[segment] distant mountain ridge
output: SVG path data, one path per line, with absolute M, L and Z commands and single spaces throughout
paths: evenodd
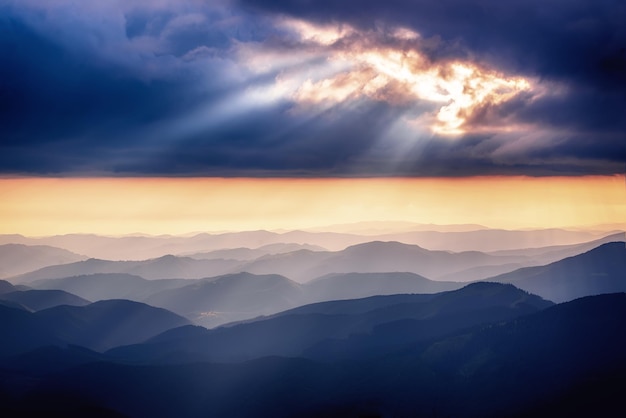
M 398 272 L 390 273 L 336 273 L 316 279 L 306 283 L 305 290 L 309 301 L 319 301 L 345 299 L 355 299 L 378 295 L 428 293 L 436 293 L 449 290 L 455 290 L 464 286 L 464 283 L 454 282 L 433 281 L 414 273 Z
M 503 255 L 507 256 L 524 255 L 531 257 L 542 265 L 551 263 L 569 257 L 583 253 L 598 247 L 603 244 L 614 242 L 626 242 L 626 232 L 617 232 L 589 242 L 578 244 L 553 246 L 534 248 L 511 250 L 504 250 L 487 253 L 493 255 Z
M 291 252 L 265 255 L 251 261 L 241 260 L 209 259 L 205 260 L 170 255 L 142 261 L 114 261 L 93 259 L 57 266 L 50 266 L 31 272 L 10 278 L 15 283 L 27 283 L 45 279 L 54 279 L 93 274 L 112 273 L 137 275 L 147 279 L 197 279 L 234 273 L 247 272 L 255 274 L 279 274 L 301 283 L 327 274 L 361 272 L 373 273 L 400 272 L 409 272 L 435 279 L 443 275 L 470 269 L 474 267 L 489 265 L 501 272 L 513 270 L 517 265 L 510 264 L 528 260 L 525 256 L 494 256 L 475 251 L 458 253 L 426 250 L 422 247 L 395 242 L 373 241 L 352 246 L 340 251 L 314 251 L 303 249 Z M 464 281 L 471 281 L 477 278 L 468 274 Z
M 32 313 L 0 305 L 0 333 L 6 339 L 0 347 L 0 355 L 13 355 L 52 345 L 61 347 L 72 344 L 99 351 L 103 351 L 116 346 L 137 343 L 159 334 L 169 329 L 187 325 L 189 321 L 171 312 L 144 304 L 125 300 L 109 300 L 92 303 L 84 306 L 74 306 L 62 305 Z
M 5 278 L 14 276 L 32 271 L 48 266 L 72 263 L 86 259 L 87 257 L 62 249 L 44 245 L 39 245 L 33 246 L 18 244 L 5 244 L 0 246 L 0 278 Z
M 280 254 L 301 250 L 318 251 L 327 251 L 326 249 L 320 246 L 305 244 L 281 243 L 277 243 L 275 244 L 269 244 L 253 249 L 244 247 L 228 249 L 215 250 L 207 252 L 199 252 L 186 254 L 182 254 L 186 256 L 197 259 L 231 259 L 244 261 L 251 260 L 267 255 Z
M 273 274 L 263 275 L 255 275 L 248 273 L 234 274 L 196 281 L 187 285 L 157 293 L 145 299 L 146 303 L 173 311 L 192 319 L 197 323 L 210 327 L 216 325 L 280 311 L 303 303 L 305 297 L 302 286 L 282 276 Z
M 430 251 L 419 247 L 398 243 L 372 242 L 351 247 L 339 252 L 299 250 L 295 252 L 264 256 L 252 262 L 245 262 L 246 269 L 256 273 L 241 272 L 205 278 L 199 280 L 165 279 L 150 281 L 137 276 L 124 273 L 102 273 L 57 279 L 40 279 L 30 284 L 40 290 L 58 288 L 91 300 L 114 298 L 127 298 L 172 310 L 203 326 L 213 327 L 230 322 L 247 320 L 260 315 L 269 315 L 304 304 L 320 301 L 366 297 L 375 295 L 401 293 L 432 293 L 457 289 L 463 286 L 462 282 L 432 281 L 421 275 L 405 271 L 412 268 L 418 270 L 467 272 L 463 268 L 476 264 L 475 269 L 512 269 L 512 264 L 485 266 L 483 263 L 511 261 L 506 257 L 496 257 L 477 252 L 455 253 Z M 511 283 L 525 290 L 557 302 L 569 300 L 579 297 L 626 290 L 623 243 L 602 244 L 594 250 L 545 266 L 519 269 L 510 273 L 493 277 L 487 281 Z M 189 266 L 188 273 L 201 274 L 210 260 L 181 259 L 170 256 L 146 262 L 129 262 L 91 261 L 97 266 L 123 268 L 127 270 L 153 271 L 157 274 L 177 270 L 180 265 Z M 91 263 L 87 261 L 78 264 L 46 268 L 30 275 L 37 278 L 59 270 L 64 274 L 80 271 L 70 269 Z M 286 275 L 267 273 L 265 270 L 300 275 L 299 279 L 322 276 L 305 283 L 294 282 Z M 171 260 L 173 268 L 154 268 Z M 336 271 L 362 269 L 361 273 Z M 384 271 L 371 273 L 370 269 L 379 269 Z
M 474 280 L 490 273 L 510 273 L 493 276 L 489 281 L 510 282 L 527 291 L 558 302 L 578 297 L 625 290 L 623 256 L 617 245 L 616 251 L 606 250 L 614 244 L 604 244 L 588 253 L 607 253 L 598 260 L 582 254 L 560 261 L 558 265 L 523 269 L 511 272 L 535 257 L 552 257 L 556 254 L 575 253 L 603 241 L 622 236 L 614 235 L 581 245 L 510 252 L 501 252 L 497 255 L 474 252 L 431 251 L 418 246 L 394 242 L 369 242 L 352 246 L 337 252 L 304 249 L 283 253 L 264 255 L 251 261 L 216 259 L 200 260 L 188 257 L 167 256 L 143 261 L 115 261 L 91 259 L 74 263 L 50 266 L 12 278 L 15 283 L 26 283 L 40 290 L 63 290 L 88 300 L 128 299 L 169 309 L 203 326 L 212 327 L 230 322 L 241 321 L 318 301 L 355 298 L 398 293 L 431 293 L 457 289 L 463 285 L 457 280 Z M 543 280 L 528 278 L 543 271 L 547 275 Z M 43 305 L 30 305 L 30 309 L 38 310 L 49 301 L 42 300 Z M 279 245 L 278 249 L 292 249 L 292 244 Z M 441 280 L 453 277 L 456 281 Z M 51 297 L 49 303 L 56 304 Z
M 504 283 L 511 283 L 520 288 L 558 303 L 567 301 L 586 296 L 626 291 L 626 242 L 613 242 L 604 244 L 585 253 L 571 257 L 543 266 L 523 268 L 512 272 L 493 277 L 486 280 Z
M 0 294 L 0 300 L 14 302 L 32 311 L 38 311 L 62 305 L 79 306 L 85 306 L 92 302 L 62 290 L 38 290 L 32 289 L 30 290 L 19 290 Z
M 409 272 L 430 278 L 435 280 L 444 275 L 469 269 L 473 267 L 489 265 L 504 267 L 498 271 L 512 271 L 515 267 L 506 266 L 513 262 L 527 261 L 526 257 L 508 256 L 492 256 L 476 251 L 456 253 L 445 251 L 431 251 L 416 245 L 411 245 L 393 241 L 372 241 L 351 246 L 336 252 L 314 252 L 303 250 L 290 253 L 264 256 L 241 266 L 241 270 L 259 274 L 278 273 L 302 283 L 328 274 L 347 273 L 370 273 Z M 477 278 L 469 275 L 463 281 L 471 281 Z
M 55 279 L 92 274 L 111 273 L 136 275 L 146 279 L 197 279 L 227 273 L 240 264 L 237 260 L 198 260 L 187 257 L 179 257 L 167 255 L 159 258 L 140 261 L 116 261 L 93 259 L 62 265 L 45 267 L 35 271 L 10 278 L 15 282 L 24 283 L 47 279 Z
M 11 292 L 12 292 L 19 289 L 11 283 L 5 280 L 0 280 L 0 294 Z
M 540 310 L 553 304 L 508 285 L 493 283 L 475 283 L 458 290 L 430 295 L 404 295 L 378 296 L 356 302 L 352 300 L 344 301 L 324 302 L 312 306 L 314 310 L 307 306 L 283 312 L 267 318 L 260 318 L 231 326 L 202 331 L 192 327 L 169 331 L 139 346 L 122 347 L 112 350 L 111 354 L 120 359 L 131 360 L 162 358 L 177 362 L 200 361 L 241 361 L 275 355 L 284 356 L 317 356 L 315 346 L 330 339 L 344 339 L 353 335 L 373 332 L 377 326 L 411 320 L 417 321 L 419 332 L 402 333 L 409 341 L 433 338 L 459 329 L 488 321 L 504 320 Z M 354 303 L 361 303 L 360 311 L 354 311 Z M 178 361 L 172 358 L 172 353 L 179 353 Z M 343 305 L 348 307 L 346 311 L 341 310 Z
M 147 298 L 162 291 L 184 286 L 194 281 L 190 279 L 162 279 L 148 280 L 136 275 L 121 273 L 94 273 L 94 274 L 74 276 L 55 279 L 42 279 L 31 283 L 31 287 L 38 289 L 61 289 L 93 301 L 107 299 L 128 299 L 138 301 L 143 301 Z
M 331 225 L 304 229 L 304 231 L 315 232 L 331 232 L 350 233 L 362 235 L 380 235 L 384 234 L 421 231 L 450 232 L 465 232 L 490 229 L 482 225 L 474 224 L 455 224 L 451 225 L 431 224 L 425 224 L 412 222 L 394 221 L 367 221 L 361 222 Z
M 61 248 L 93 258 L 116 260 L 142 260 L 160 257 L 169 254 L 179 255 L 245 247 L 254 249 L 271 244 L 296 244 L 318 246 L 334 251 L 342 250 L 349 246 L 372 241 L 396 241 L 412 245 L 417 245 L 433 250 L 444 250 L 457 252 L 474 250 L 481 251 L 491 251 L 584 243 L 606 235 L 606 232 L 588 231 L 575 231 L 559 229 L 521 230 L 483 229 L 482 227 L 475 230 L 447 231 L 416 231 L 361 235 L 350 233 L 301 231 L 297 230 L 278 233 L 264 230 L 221 233 L 215 234 L 201 233 L 191 236 L 135 236 L 109 237 L 86 234 L 73 234 L 39 238 L 31 238 L 18 235 L 0 235 L 0 243 L 10 243 L 32 245 L 46 245 Z
M 410 273 L 354 273 L 333 275 L 305 284 L 299 284 L 279 275 L 257 275 L 245 272 L 197 280 L 170 279 L 156 280 L 147 280 L 138 276 L 123 274 L 95 274 L 56 279 L 46 279 L 33 282 L 31 286 L 38 289 L 61 289 L 91 300 L 113 299 L 124 298 L 146 303 L 171 310 L 192 320 L 196 323 L 208 327 L 270 314 L 312 302 L 339 299 L 351 299 L 382 294 L 405 293 L 432 293 L 460 288 L 464 283 L 438 282 Z

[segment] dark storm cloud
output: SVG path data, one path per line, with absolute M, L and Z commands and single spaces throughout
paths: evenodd
M 382 25 L 403 25 L 413 28 L 425 37 L 439 37 L 448 42 L 460 42 L 470 52 L 491 60 L 526 71 L 538 71 L 542 74 L 577 76 L 586 78 L 591 75 L 609 81 L 624 81 L 626 33 L 623 23 L 626 16 L 626 5 L 618 0 L 513 0 L 509 1 L 485 0 L 390 0 L 382 2 L 375 0 L 365 0 L 357 2 L 339 2 L 332 0 L 302 1 L 298 0 L 239 0 L 246 6 L 277 13 L 281 13 L 322 22 L 347 22 L 360 27 L 369 28 Z
M 425 38 L 440 40 L 435 48 L 425 50 L 436 60 L 443 50 L 443 58 L 472 56 L 506 71 L 565 83 L 569 89 L 567 101 L 583 101 L 580 106 L 586 108 L 591 126 L 601 117 L 603 126 L 623 129 L 626 116 L 626 27 L 626 3 L 618 0 L 513 0 L 509 1 L 487 0 L 391 0 L 385 1 L 367 0 L 356 2 L 280 0 L 239 0 L 248 7 L 323 22 L 346 22 L 363 28 L 403 25 L 415 30 Z M 605 100 L 612 107 L 596 106 Z M 572 122 L 581 123 L 579 111 L 578 117 Z M 557 106 L 550 110 L 559 111 Z
M 2 125 L 6 135 L 3 142 L 10 143 L 25 141 L 45 141 L 49 138 L 69 135 L 86 130 L 91 124 L 101 122 L 104 117 L 106 124 L 123 124 L 127 114 L 133 114 L 133 121 L 158 117 L 165 112 L 172 111 L 173 103 L 177 97 L 176 80 L 149 82 L 142 81 L 129 69 L 99 65 L 81 54 L 70 51 L 38 34 L 22 22 L 5 18 L 0 21 L 0 29 L 4 36 L 0 40 L 4 60 L 0 70 L 2 86 Z M 34 126 L 41 130 L 40 137 L 28 137 Z M 156 100 L 164 98 L 169 100 Z
M 184 15 L 175 9 L 142 7 L 131 9 L 120 18 L 116 10 L 90 10 L 89 4 L 83 4 L 72 14 L 63 8 L 55 9 L 53 1 L 46 5 L 51 9 L 39 10 L 29 2 L 0 8 L 0 131 L 1 142 L 0 167 L 4 173 L 38 173 L 106 172 L 111 170 L 118 159 L 147 152 L 159 144 L 149 144 L 149 138 L 134 137 L 143 127 L 182 115 L 204 102 L 220 97 L 236 82 L 224 75 L 230 71 L 232 63 L 222 56 L 230 41 L 225 33 L 233 29 L 219 19 L 230 17 L 211 15 L 212 10 L 203 8 Z M 250 39 L 254 34 L 249 30 L 240 33 Z M 205 29 L 214 26 L 222 29 Z
M 367 176 L 387 175 L 450 176 L 490 174 L 571 175 L 623 173 L 626 150 L 626 5 L 619 1 L 415 1 L 401 0 L 348 2 L 322 1 L 131 1 L 90 2 L 15 0 L 0 6 L 0 174 L 68 175 Z M 351 52 L 354 43 L 371 48 L 417 48 L 434 62 L 463 59 L 506 73 L 536 79 L 545 94 L 529 91 L 505 102 L 486 102 L 467 117 L 466 126 L 478 132 L 454 138 L 441 137 L 423 130 L 390 129 L 399 119 L 419 120 L 420 112 L 434 112 L 432 104 L 416 102 L 409 106 L 366 96 L 327 106 L 301 106 L 290 92 L 272 100 L 272 86 L 284 79 L 304 81 L 306 72 L 326 61 L 325 53 Z M 343 23 L 356 29 L 329 46 L 304 39 L 280 24 L 289 16 L 315 23 Z M 408 27 L 422 35 L 418 40 L 402 40 L 390 35 L 398 27 Z M 518 125 L 522 131 L 507 133 L 498 129 Z

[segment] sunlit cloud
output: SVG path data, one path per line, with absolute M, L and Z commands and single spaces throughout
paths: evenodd
M 310 22 L 283 18 L 278 25 L 294 34 L 300 43 L 297 51 L 283 46 L 255 51 L 246 46 L 242 48 L 251 68 L 279 71 L 276 82 L 285 95 L 300 105 L 328 107 L 341 103 L 363 99 L 383 101 L 393 105 L 411 106 L 426 102 L 434 104 L 434 111 L 418 120 L 434 133 L 446 135 L 462 134 L 474 130 L 468 121 L 475 110 L 486 105 L 499 105 L 512 99 L 520 93 L 533 91 L 534 83 L 526 78 L 510 76 L 470 61 L 432 61 L 420 49 L 420 35 L 410 29 L 398 28 L 383 32 L 379 30 L 359 31 L 348 25 L 317 25 Z M 310 62 L 321 59 L 315 64 L 294 69 L 295 62 L 308 58 Z M 481 126 L 481 131 L 489 127 Z
M 356 33 L 355 29 L 346 24 L 328 25 L 317 25 L 303 20 L 287 19 L 280 23 L 280 25 L 297 33 L 303 41 L 315 43 L 321 45 L 331 45 L 346 37 Z

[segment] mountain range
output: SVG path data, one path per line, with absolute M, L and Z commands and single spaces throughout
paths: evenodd
M 73 253 L 64 249 L 43 245 L 4 244 L 0 246 L 0 278 L 5 278 L 18 275 L 29 272 L 48 266 L 72 263 L 86 259 L 87 257 Z
M 476 262 L 493 262 L 493 256 L 477 253 L 450 253 L 425 250 L 419 247 L 396 243 L 374 243 L 356 245 L 340 252 L 316 252 L 301 250 L 291 253 L 264 256 L 254 262 L 245 262 L 251 270 L 262 271 L 258 274 L 242 272 L 194 280 L 188 279 L 163 279 L 147 280 L 141 277 L 124 273 L 99 273 L 66 277 L 55 279 L 42 277 L 77 273 L 93 266 L 103 270 L 124 268 L 159 275 L 175 272 L 180 275 L 192 273 L 200 274 L 205 261 L 170 256 L 144 262 L 118 262 L 91 260 L 74 264 L 45 268 L 20 278 L 39 278 L 28 285 L 36 289 L 63 290 L 88 300 L 129 299 L 165 308 L 184 316 L 197 324 L 209 327 L 271 314 L 311 302 L 399 293 L 432 293 L 457 289 L 463 286 L 463 282 L 430 280 L 420 274 L 398 271 L 384 272 L 390 269 L 434 269 L 445 264 L 448 269 L 459 269 Z M 519 269 L 507 274 L 490 277 L 488 281 L 510 283 L 550 300 L 560 302 L 579 297 L 626 290 L 623 243 L 602 244 L 591 251 L 546 265 Z M 315 276 L 326 271 L 358 269 L 368 270 L 379 269 L 380 273 L 330 273 L 302 284 L 293 281 L 279 274 L 263 274 L 263 269 L 273 266 L 275 270 L 303 276 Z M 167 268 L 159 269 L 159 265 L 173 261 Z M 475 267 L 484 270 L 496 266 Z
M 392 241 L 388 242 L 373 241 L 352 246 L 337 252 L 315 252 L 303 250 L 287 253 L 262 257 L 240 267 L 244 271 L 260 274 L 275 273 L 284 275 L 298 282 L 305 282 L 328 274 L 360 272 L 374 273 L 391 272 L 409 272 L 436 279 L 443 275 L 463 271 L 473 267 L 489 265 L 494 266 L 503 266 L 504 271 L 512 271 L 511 263 L 518 263 L 526 259 L 514 256 L 492 256 L 478 252 L 470 252 L 454 253 L 446 251 L 430 251 L 416 245 L 410 245 Z M 472 281 L 475 277 L 466 277 L 464 281 Z
M 511 271 L 530 262 L 527 256 L 508 255 L 496 256 L 474 251 L 458 253 L 443 251 L 430 251 L 418 246 L 392 242 L 381 242 L 376 241 L 352 246 L 340 251 L 314 251 L 303 249 L 285 253 L 265 255 L 250 261 L 229 259 L 199 259 L 169 255 L 153 259 L 138 261 L 117 261 L 90 259 L 73 263 L 47 267 L 10 278 L 14 283 L 28 283 L 46 279 L 55 279 L 76 276 L 106 273 L 130 274 L 137 275 L 146 279 L 194 279 L 211 277 L 232 273 L 247 272 L 255 274 L 279 274 L 301 283 L 329 274 L 361 272 L 374 273 L 401 272 L 410 272 L 434 279 L 454 273 L 460 276 L 458 281 L 469 281 L 485 278 L 484 275 L 472 273 L 472 269 L 489 267 L 491 272 L 499 273 Z
M 10 278 L 15 283 L 25 283 L 48 279 L 56 279 L 76 276 L 107 273 L 128 274 L 154 280 L 161 279 L 195 279 L 228 273 L 241 263 L 236 260 L 198 260 L 191 258 L 168 255 L 159 258 L 140 261 L 116 261 L 93 259 L 62 265 L 49 266 L 35 271 Z
M 394 242 L 369 241 L 336 251 L 328 251 L 321 247 L 307 244 L 276 243 L 254 248 L 243 247 L 192 253 L 182 256 L 166 255 L 145 260 L 122 261 L 90 259 L 52 247 L 9 244 L 0 246 L 0 259 L 5 258 L 12 267 L 7 272 L 19 273 L 9 277 L 13 282 L 18 283 L 50 278 L 58 278 L 101 273 L 117 273 L 137 275 L 147 279 L 202 278 L 246 271 L 259 274 L 280 274 L 297 281 L 302 282 L 333 273 L 368 272 L 412 272 L 433 279 L 448 281 L 470 281 L 483 279 L 515 270 L 519 268 L 546 264 L 587 251 L 604 243 L 626 240 L 622 232 L 579 244 L 529 248 L 521 248 L 484 253 L 473 251 L 455 253 L 448 251 L 431 251 L 418 246 Z M 123 248 L 125 238 L 131 243 L 141 244 L 135 239 L 160 240 L 167 241 L 171 238 L 143 237 L 110 238 L 95 237 L 96 242 L 103 240 L 108 246 L 117 243 Z M 74 238 L 89 239 L 82 236 L 54 237 L 61 244 Z M 137 258 L 136 251 L 130 251 L 127 258 Z M 262 232 L 248 234 L 252 236 L 267 236 Z M 140 254 L 144 247 L 139 247 Z
M 351 299 L 377 295 L 401 293 L 433 293 L 461 288 L 464 283 L 432 281 L 412 273 L 353 273 L 332 275 L 304 284 L 299 284 L 279 275 L 256 275 L 248 273 L 233 274 L 198 280 L 169 279 L 147 280 L 138 276 L 123 274 L 98 274 L 40 280 L 30 284 L 36 289 L 60 289 L 89 300 L 128 299 L 168 309 L 188 318 L 197 324 L 209 327 L 275 313 L 283 310 L 313 302 L 340 299 Z
M 37 289 L 60 289 L 92 301 L 110 299 L 127 299 L 137 301 L 142 301 L 159 292 L 184 286 L 194 282 L 194 280 L 176 279 L 162 279 L 148 280 L 136 275 L 121 273 L 97 273 L 93 274 L 73 276 L 54 279 L 42 279 L 29 283 L 31 287 Z
M 305 297 L 302 286 L 282 276 L 273 274 L 265 275 L 255 275 L 248 273 L 240 273 L 208 279 L 195 281 L 191 284 L 157 293 L 145 299 L 148 304 L 165 308 L 190 318 L 196 323 L 208 326 L 213 326 L 225 323 L 277 312 L 295 306 L 305 303 Z
M 103 351 L 117 346 L 138 343 L 169 329 L 189 324 L 188 320 L 165 310 L 126 300 L 107 300 L 80 306 L 62 305 L 34 312 L 0 305 L 0 331 L 4 341 L 0 348 L 0 356 L 9 356 L 27 352 L 37 348 L 52 346 L 65 347 L 69 344 L 76 345 L 98 351 Z
M 24 308 L 31 311 L 37 311 L 61 305 L 80 306 L 84 306 L 92 302 L 62 290 L 38 290 L 30 289 L 28 290 L 20 290 L 4 293 L 0 293 L 0 301 L 12 302 L 19 305 Z
M 298 231 L 275 232 L 267 231 L 252 231 L 217 233 L 200 233 L 190 236 L 173 236 L 169 235 L 151 236 L 143 235 L 112 237 L 84 234 L 73 234 L 36 238 L 26 237 L 19 235 L 0 235 L 0 244 L 46 245 L 63 249 L 92 258 L 112 260 L 142 260 L 161 257 L 167 255 L 187 255 L 225 249 L 247 248 L 254 249 L 272 244 L 295 244 L 315 246 L 334 251 L 342 250 L 349 246 L 374 241 L 395 241 L 407 244 L 420 246 L 432 250 L 439 250 L 459 252 L 468 251 L 487 251 L 510 250 L 537 247 L 579 244 L 598 239 L 610 234 L 606 232 L 554 229 L 528 230 L 529 231 L 492 229 L 477 226 L 475 230 L 435 227 L 435 231 L 415 230 L 404 232 L 386 232 L 374 235 L 368 234 L 361 235 L 353 233 Z
M 600 246 L 582 254 L 564 259 L 545 266 L 523 268 L 512 272 L 493 277 L 487 280 L 505 283 L 511 283 L 520 288 L 556 302 L 563 302 L 585 296 L 626 291 L 626 242 L 612 242 Z
M 576 245 L 504 250 L 493 253 L 436 251 L 398 242 L 368 242 L 333 251 L 288 244 L 254 249 L 238 248 L 187 257 L 167 256 L 141 261 L 86 260 L 41 268 L 0 283 L 0 415 L 13 416 L 239 417 L 450 416 L 466 417 L 585 415 L 612 416 L 622 405 L 621 389 L 626 383 L 626 244 L 616 235 Z M 472 276 L 542 261 L 545 265 L 522 267 L 478 282 L 445 281 L 446 277 Z M 209 275 L 223 267 L 227 274 Z
M 475 283 L 458 290 L 430 295 L 403 295 L 377 296 L 367 299 L 325 302 L 285 311 L 271 316 L 212 330 L 204 330 L 192 327 L 172 330 L 154 338 L 139 346 L 123 347 L 112 350 L 111 355 L 118 359 L 137 361 L 159 358 L 180 362 L 176 357 L 185 361 L 242 361 L 274 355 L 293 357 L 317 357 L 322 350 L 316 351 L 315 347 L 332 339 L 345 339 L 355 335 L 372 333 L 384 325 L 412 324 L 412 332 L 402 334 L 401 339 L 405 341 L 421 340 L 445 335 L 450 332 L 484 322 L 509 319 L 540 310 L 552 305 L 552 303 L 519 290 L 512 286 L 493 283 Z M 395 339 L 384 339 L 392 346 Z M 354 303 L 360 305 L 356 310 Z
M 102 355 L 76 347 L 40 349 L 19 355 L 0 369 L 0 412 L 5 416 L 49 415 L 78 416 L 180 417 L 331 416 L 457 416 L 466 417 L 584 415 L 619 416 L 626 371 L 626 293 L 593 296 L 555 305 L 505 284 L 476 283 L 456 291 L 429 295 L 398 295 L 314 304 L 244 324 L 208 331 L 198 327 L 177 327 L 138 345 L 116 348 Z M 231 359 L 229 363 L 210 362 L 210 358 Z M 44 372 L 52 364 L 57 365 L 53 372 Z

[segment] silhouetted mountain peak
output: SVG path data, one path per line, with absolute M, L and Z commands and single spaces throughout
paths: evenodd
M 186 258 L 186 257 L 177 256 L 170 254 L 166 254 L 168 255 L 163 255 L 163 256 L 152 259 L 152 261 L 177 261 L 175 260 Z
M 248 272 L 244 272 L 228 274 L 211 278 L 205 279 L 204 281 L 214 282 L 225 281 L 256 281 L 279 282 L 288 283 L 292 284 L 297 285 L 297 283 L 284 276 L 276 274 L 255 274 Z
M 12 292 L 16 290 L 15 286 L 9 282 L 4 280 L 0 280 L 0 294 L 5 293 Z
M 272 260 L 270 261 L 283 260 L 296 259 L 300 257 L 306 256 L 310 254 L 322 253 L 327 254 L 333 254 L 326 251 L 315 251 L 308 249 L 300 249 L 284 253 L 274 254 L 267 254 L 256 259 L 255 261 L 264 260 Z
M 454 311 L 472 308 L 481 309 L 485 307 L 485 302 L 492 306 L 505 306 L 513 308 L 519 307 L 524 308 L 530 306 L 536 309 L 544 309 L 554 304 L 538 296 L 520 289 L 511 284 L 506 284 L 490 282 L 476 282 L 468 285 L 458 290 L 443 293 L 437 296 L 435 305 L 437 310 L 441 309 Z
M 585 253 L 581 254 L 581 256 L 585 256 L 585 254 L 590 257 L 593 256 L 611 257 L 616 256 L 623 255 L 626 250 L 626 243 L 622 241 L 615 241 L 617 242 L 612 242 L 601 245 Z
M 506 290 L 519 290 L 514 285 L 488 281 L 479 282 L 471 283 L 465 286 L 462 290 L 462 292 L 476 292 L 480 293 L 491 292 L 498 292 Z
M 383 252 L 405 252 L 409 251 L 416 252 L 429 253 L 430 251 L 414 244 L 406 244 L 396 241 L 373 241 L 354 245 L 348 247 L 343 251 L 344 253 L 353 254 L 369 253 L 370 251 Z

